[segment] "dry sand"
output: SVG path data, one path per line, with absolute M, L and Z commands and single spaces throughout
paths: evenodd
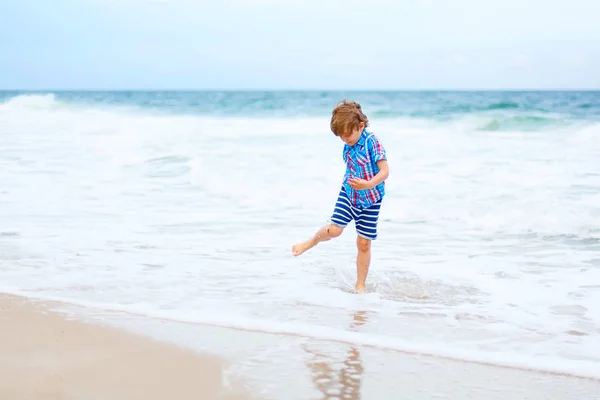
M 208 399 L 239 399 L 243 397 L 227 394 L 221 384 L 222 360 L 111 328 L 68 320 L 64 316 L 47 311 L 43 303 L 35 303 L 19 297 L 0 294 L 0 400 L 101 400 Z

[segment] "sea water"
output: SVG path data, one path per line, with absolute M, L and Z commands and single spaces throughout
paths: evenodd
M 166 320 L 286 334 L 489 363 L 600 377 L 600 92 L 122 92 L 0 92 L 0 290 Z M 352 223 L 337 240 L 323 243 L 297 258 L 291 255 L 292 244 L 310 237 L 330 217 L 343 175 L 342 142 L 329 131 L 330 110 L 344 97 L 359 101 L 370 120 L 370 128 L 386 147 L 390 171 L 365 296 L 351 293 L 356 277 L 356 235 Z M 369 315 L 359 331 L 353 329 L 349 315 Z

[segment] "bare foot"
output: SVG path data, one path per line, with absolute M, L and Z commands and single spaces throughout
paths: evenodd
M 359 293 L 364 293 L 365 291 L 365 286 L 363 285 L 356 284 L 355 289 L 356 292 Z
M 294 256 L 298 256 L 314 246 L 316 244 L 313 239 L 310 239 L 303 242 L 297 244 L 292 247 L 292 253 Z

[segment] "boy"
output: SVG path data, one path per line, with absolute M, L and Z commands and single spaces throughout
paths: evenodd
M 329 223 L 318 230 L 313 237 L 292 247 L 292 255 L 298 256 L 321 242 L 340 236 L 347 224 L 354 218 L 357 234 L 357 279 L 355 287 L 356 292 L 363 293 L 371 259 L 371 241 L 377 238 L 377 225 L 381 203 L 385 193 L 385 181 L 388 177 L 389 171 L 385 149 L 376 136 L 366 130 L 369 122 L 358 103 L 352 101 L 344 100 L 333 109 L 330 124 L 331 131 L 345 143 L 343 150 L 343 159 L 346 164 L 346 170 L 340 192 Z

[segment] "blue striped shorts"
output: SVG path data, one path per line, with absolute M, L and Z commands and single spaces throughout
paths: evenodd
M 356 229 L 358 235 L 370 240 L 375 240 L 377 237 L 377 226 L 382 199 L 365 209 L 360 209 L 352 206 L 346 193 L 343 186 L 337 199 L 333 213 L 330 219 L 331 223 L 337 226 L 346 227 L 351 220 L 354 220 Z

